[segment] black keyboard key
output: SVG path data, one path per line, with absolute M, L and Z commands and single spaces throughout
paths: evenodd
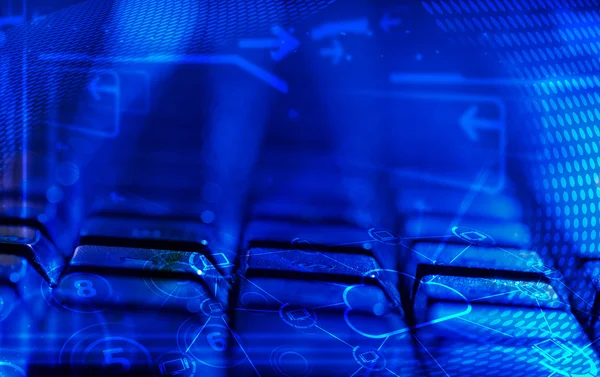
M 328 280 L 343 283 L 352 284 L 360 282 L 364 273 L 371 270 L 380 269 L 379 264 L 371 257 L 366 255 L 347 253 L 336 253 L 323 251 L 274 249 L 260 248 L 250 248 L 246 254 L 244 272 L 247 278 L 251 278 L 257 276 L 283 279 L 288 278 L 303 278 L 307 280 Z
M 189 263 L 204 265 L 206 270 L 214 270 L 221 274 L 230 278 L 235 265 L 236 257 L 235 253 L 219 247 L 220 243 L 215 239 L 213 229 L 201 222 L 188 220 L 181 220 L 165 218 L 106 216 L 93 216 L 86 220 L 80 232 L 81 236 L 80 245 L 93 245 L 186 251 L 197 251 L 191 259 L 198 259 Z
M 450 218 L 427 216 L 414 216 L 407 219 L 404 224 L 403 243 L 408 244 L 429 239 L 448 242 L 467 244 L 474 243 L 485 246 L 490 246 L 495 245 L 505 247 L 527 248 L 531 244 L 530 232 L 528 227 L 524 224 L 517 221 L 461 220 L 454 220 Z
M 279 221 L 256 220 L 249 223 L 244 235 L 245 243 L 249 248 L 256 247 L 262 247 L 276 249 L 294 249 L 332 251 L 342 253 L 352 253 L 372 256 L 382 267 L 395 268 L 397 261 L 397 248 L 400 237 L 384 229 L 375 229 L 365 230 L 346 225 L 333 225 L 294 223 Z
M 121 246 L 176 250 L 193 250 L 205 247 L 211 240 L 213 231 L 205 224 L 198 221 L 186 221 L 174 219 L 145 217 L 105 216 L 94 216 L 85 220 L 80 231 L 81 244 L 90 245 Z
M 449 243 L 419 242 L 408 248 L 403 248 L 402 262 L 403 270 L 418 278 L 428 275 L 441 275 L 489 278 L 506 278 L 511 277 L 517 280 L 538 280 L 548 274 L 549 278 L 554 278 L 557 272 L 546 267 L 537 253 L 531 250 L 504 248 L 494 246 L 485 248 L 475 244 L 462 245 Z
M 67 255 L 60 252 L 49 239 L 38 230 L 32 227 L 26 226 L 14 226 L 0 225 L 0 245 L 2 248 L 2 253 L 18 256 L 25 258 L 31 265 L 46 281 L 52 285 L 57 283 L 57 273 L 50 273 L 66 263 Z
M 95 246 L 79 246 L 55 295 L 59 299 L 72 298 L 78 301 L 82 298 L 90 298 L 93 304 L 106 302 L 106 295 L 98 296 L 90 294 L 89 287 L 94 280 L 79 278 L 77 274 L 95 274 L 97 282 L 108 292 L 111 286 L 116 296 L 110 303 L 129 305 L 145 303 L 152 306 L 168 304 L 168 306 L 188 307 L 192 311 L 195 304 L 199 305 L 206 299 L 215 299 L 226 304 L 229 288 L 229 284 L 220 274 L 216 274 L 214 267 L 205 271 L 205 263 L 199 264 L 190 252 L 164 250 L 141 249 Z M 80 284 L 85 279 L 85 285 Z
M 369 287 L 369 294 L 377 298 L 376 302 L 382 302 L 383 310 L 389 310 L 388 300 L 393 302 L 397 308 L 401 306 L 395 280 L 378 279 L 379 264 L 371 257 L 364 255 L 348 253 L 338 253 L 310 250 L 287 250 L 252 248 L 247 253 L 243 270 L 244 278 L 247 282 L 243 282 L 241 293 L 245 294 L 248 288 L 252 289 L 251 284 L 273 292 L 285 302 L 290 302 L 304 305 L 310 303 L 315 306 L 328 305 L 331 297 L 340 297 L 340 302 L 344 292 L 350 285 L 363 283 Z M 373 311 L 372 303 L 365 308 L 361 301 L 360 310 Z M 320 292 L 320 294 L 310 294 L 313 292 Z M 374 277 L 369 276 L 370 271 Z
M 453 307 L 454 304 L 440 302 L 432 305 L 428 314 L 430 319 L 438 319 L 436 325 L 419 328 L 415 334 L 420 343 L 419 351 L 423 360 L 427 362 L 426 368 L 433 373 L 443 370 L 450 375 L 461 375 L 472 373 L 475 365 L 477 373 L 492 375 L 514 374 L 521 370 L 527 370 L 528 375 L 545 376 L 555 372 L 568 376 L 578 375 L 587 376 L 594 375 L 599 361 L 598 357 L 589 346 L 591 343 L 570 311 L 563 308 L 552 309 L 537 307 L 524 308 L 520 307 L 484 305 L 473 305 L 471 311 L 464 313 L 459 311 L 464 306 Z
M 562 300 L 561 296 L 547 280 L 537 280 L 525 281 L 496 278 L 478 278 L 458 276 L 452 276 L 428 275 L 423 278 L 415 295 L 415 306 L 434 301 L 445 302 L 457 301 L 462 302 L 468 302 L 474 305 L 493 305 L 523 307 L 540 307 L 554 308 L 569 307 Z M 416 312 L 423 311 L 419 309 L 415 308 Z

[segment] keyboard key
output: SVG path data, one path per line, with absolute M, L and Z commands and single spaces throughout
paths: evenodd
M 65 276 L 61 279 L 61 287 L 54 295 L 60 299 L 71 298 L 77 300 L 89 297 L 93 303 L 106 303 L 106 295 L 98 296 L 91 293 L 90 286 L 94 279 L 77 277 L 73 274 L 94 274 L 101 286 L 111 287 L 116 293 L 116 298 L 111 301 L 118 304 L 149 303 L 152 307 L 158 302 L 175 306 L 200 305 L 203 299 L 213 298 L 223 303 L 227 302 L 229 285 L 223 277 L 214 273 L 214 268 L 204 271 L 205 263 L 197 264 L 198 258 L 193 253 L 179 251 L 123 248 L 99 246 L 79 246 L 76 251 Z M 108 287 L 104 291 L 111 291 Z M 191 299 L 197 300 L 189 303 Z
M 365 283 L 369 288 L 365 294 L 374 297 L 387 309 L 386 299 L 391 298 L 397 307 L 401 307 L 400 300 L 394 280 L 373 279 L 365 274 L 373 270 L 376 276 L 380 268 L 378 264 L 372 257 L 358 254 L 325 252 L 321 251 L 285 250 L 254 248 L 247 252 L 245 264 L 242 272 L 247 283 L 242 285 L 241 295 L 245 294 L 249 283 L 272 292 L 284 302 L 298 303 L 302 305 L 310 303 L 314 306 L 329 305 L 331 297 L 339 297 L 341 303 L 345 290 L 351 285 Z M 370 303 L 363 310 L 372 311 L 373 305 L 370 299 L 364 302 Z M 360 308 L 363 309 L 362 300 Z
M 365 272 L 381 268 L 371 256 L 347 253 L 337 253 L 321 251 L 286 250 L 259 248 L 252 248 L 246 253 L 244 273 L 248 279 L 256 276 L 277 278 L 281 279 L 290 278 L 303 278 L 307 280 L 328 280 L 349 284 L 360 283 Z
M 257 220 L 249 223 L 244 234 L 244 238 L 247 248 L 260 247 L 279 249 L 317 249 L 325 251 L 360 254 L 374 257 L 381 266 L 388 268 L 395 268 L 397 261 L 396 253 L 399 237 L 389 231 L 382 229 L 363 230 L 354 226 L 340 225 L 329 225 L 325 227 L 320 224 L 293 223 L 282 221 L 275 221 Z
M 504 248 L 494 246 L 490 247 L 482 247 L 474 244 L 464 245 L 448 243 L 420 242 L 415 244 L 410 248 L 402 248 L 403 254 L 400 259 L 404 271 L 419 278 L 425 275 L 447 275 L 481 277 L 503 277 L 512 276 L 517 279 L 526 280 L 538 280 L 547 273 L 551 278 L 560 277 L 556 271 L 547 268 L 537 253 L 531 250 Z
M 534 307 L 529 308 L 505 306 L 473 305 L 471 312 L 439 322 L 433 326 L 419 328 L 415 334 L 419 341 L 420 345 L 418 350 L 423 360 L 427 360 L 426 368 L 432 372 L 444 371 L 450 375 L 464 375 L 474 372 L 494 376 L 499 376 L 520 373 L 526 371 L 527 375 L 546 376 L 555 372 L 568 376 L 580 375 L 585 376 L 594 375 L 599 361 L 597 356 L 590 347 L 590 342 L 573 315 L 563 308 L 553 309 Z M 438 303 L 431 306 L 429 314 L 430 318 L 439 318 L 448 317 L 450 313 L 456 313 L 456 308 L 447 303 Z
M 82 226 L 80 233 L 81 237 L 81 244 L 90 245 L 123 246 L 158 249 L 162 248 L 170 250 L 192 250 L 204 248 L 212 238 L 212 230 L 205 224 L 201 222 L 184 221 L 165 218 L 113 216 L 95 216 L 87 219 Z
M 165 218 L 139 217 L 121 217 L 95 216 L 87 219 L 80 232 L 82 245 L 95 245 L 168 250 L 195 252 L 189 257 L 192 259 L 191 263 L 211 275 L 220 274 L 230 279 L 235 265 L 235 253 L 217 247 L 213 249 L 213 244 L 217 244 L 213 238 L 214 231 L 202 222 L 176 220 Z
M 504 305 L 509 306 L 536 307 L 540 306 L 550 308 L 569 307 L 561 300 L 561 296 L 546 279 L 538 280 L 514 280 L 498 278 L 480 278 L 457 276 L 428 275 L 423 278 L 415 293 L 415 306 L 432 301 L 446 302 L 455 301 L 464 302 L 465 300 L 473 305 Z M 414 310 L 418 312 L 422 310 L 418 309 Z
M 57 282 L 57 274 L 51 274 L 52 271 L 59 267 L 64 265 L 66 261 L 66 256 L 60 253 L 52 243 L 51 241 L 38 230 L 32 227 L 26 226 L 16 226 L 0 225 L 0 244 L 2 244 L 2 251 L 3 253 L 22 257 L 26 259 L 37 272 L 47 281 L 54 286 Z
M 473 243 L 490 246 L 495 245 L 505 247 L 527 248 L 531 242 L 529 229 L 526 225 L 519 222 L 508 221 L 470 220 L 464 220 L 457 221 L 449 218 L 426 216 L 412 217 L 407 218 L 404 225 L 404 235 L 403 242 L 406 244 L 429 239 L 444 240 L 448 242 L 467 244 Z

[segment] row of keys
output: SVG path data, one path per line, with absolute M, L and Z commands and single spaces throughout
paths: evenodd
M 362 340 L 407 339 L 413 353 L 407 353 L 407 358 L 419 360 L 408 373 L 412 375 L 468 375 L 476 371 L 489 375 L 547 375 L 555 373 L 563 375 L 595 375 L 598 363 L 595 348 L 572 313 L 569 298 L 572 294 L 561 273 L 534 251 L 529 228 L 522 223 L 523 210 L 517 201 L 509 195 L 417 187 L 400 187 L 394 195 L 400 222 L 387 224 L 389 230 L 379 229 L 364 230 L 345 215 L 352 212 L 350 200 L 343 200 L 342 184 L 329 186 L 333 174 L 320 180 L 299 182 L 293 187 L 273 183 L 256 189 L 254 204 L 250 209 L 251 219 L 244 234 L 245 256 L 242 263 L 243 280 L 238 293 L 238 305 L 249 310 L 277 311 L 283 321 L 294 325 L 298 331 L 320 338 L 324 329 L 340 341 L 352 347 L 359 342 L 355 336 L 359 334 Z M 376 347 L 371 357 L 372 365 L 363 367 L 362 372 L 385 372 L 387 357 L 377 350 L 386 349 L 384 344 Z M 296 219 L 291 209 L 298 209 L 303 215 Z M 401 363 L 391 373 L 400 373 Z M 285 195 L 286 190 L 295 190 L 293 195 Z M 338 198 L 324 203 L 321 198 Z M 337 323 L 327 321 L 329 317 L 337 318 Z M 392 282 L 391 286 L 384 286 L 381 281 Z M 234 325 L 245 327 L 241 320 Z M 304 364 L 298 363 L 298 374 Z M 312 341 L 307 339 L 304 348 Z

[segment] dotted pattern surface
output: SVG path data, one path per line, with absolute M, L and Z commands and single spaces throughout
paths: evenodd
M 535 198 L 535 207 L 531 217 L 532 232 L 537 251 L 552 265 L 563 272 L 568 289 L 570 308 L 586 328 L 590 336 L 595 337 L 590 324 L 594 290 L 588 276 L 581 270 L 581 258 L 597 258 L 600 254 L 600 235 L 597 230 L 600 192 L 599 177 L 600 157 L 598 153 L 600 134 L 600 65 L 598 58 L 600 47 L 600 8 L 598 0 L 434 0 L 421 3 L 426 12 L 435 17 L 437 26 L 447 34 L 453 43 L 485 50 L 495 55 L 521 90 L 523 109 L 522 124 L 508 124 L 509 134 L 519 138 L 524 147 L 532 155 L 518 164 L 523 166 L 523 179 L 527 180 Z M 570 325 L 560 323 L 560 316 L 551 321 L 554 331 L 567 332 L 566 337 L 572 339 L 575 334 L 569 333 Z M 530 375 L 531 371 L 518 371 L 499 368 L 491 375 Z M 528 347 L 520 351 L 515 349 L 510 352 L 537 365 L 532 355 L 527 355 L 532 349 Z M 480 349 L 477 356 L 465 359 L 465 355 L 456 360 L 475 363 L 481 353 Z M 468 369 L 459 368 L 462 375 L 469 375 Z M 499 356 L 499 363 L 508 363 L 508 359 Z M 482 356 L 482 361 L 492 360 Z

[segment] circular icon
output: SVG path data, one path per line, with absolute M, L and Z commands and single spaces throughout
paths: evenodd
M 213 317 L 220 318 L 226 315 L 226 310 L 225 305 L 217 300 L 212 298 L 208 298 L 203 301 L 200 306 L 202 313 L 209 317 Z
M 381 243 L 388 245 L 392 245 L 394 246 L 399 244 L 400 239 L 401 238 L 389 231 L 384 229 L 371 228 L 368 231 L 369 236 L 374 240 Z
M 276 348 L 271 352 L 270 359 L 270 363 L 274 371 L 281 375 L 288 377 L 306 377 L 310 374 L 312 370 L 307 359 L 301 354 L 296 351 L 292 347 L 286 346 L 281 346 Z
M 177 337 L 178 345 L 180 350 L 183 354 L 190 355 L 196 360 L 205 365 L 216 368 L 229 368 L 234 367 L 243 362 L 245 357 L 237 341 L 229 341 L 232 333 L 227 326 L 216 323 L 208 323 L 216 320 L 210 317 L 206 320 L 205 317 L 192 317 L 183 323 L 178 330 Z
M 286 303 L 281 306 L 279 310 L 279 314 L 283 321 L 289 325 L 295 328 L 301 329 L 305 329 L 313 327 L 317 324 L 317 316 L 315 312 L 309 309 L 298 307 L 291 306 L 291 305 Z
M 193 377 L 196 372 L 196 362 L 186 355 L 176 351 L 172 351 L 162 355 L 157 359 L 156 366 L 157 371 L 154 376 L 168 376 L 189 377 Z
M 460 227 L 456 226 L 452 228 L 452 231 L 455 236 L 468 243 L 476 245 L 489 246 L 494 246 L 495 242 L 493 238 L 481 231 L 466 227 Z
M 549 285 L 543 283 L 527 282 L 517 282 L 516 287 L 523 293 L 537 300 L 542 301 L 548 301 L 557 298 L 555 293 Z
M 84 313 L 92 313 L 99 312 L 107 308 L 114 299 L 112 286 L 108 280 L 101 276 L 95 274 L 85 273 L 73 273 L 67 275 L 60 280 L 57 287 L 51 288 L 44 280 L 41 284 L 41 291 L 44 298 L 50 305 L 58 305 L 65 309 L 75 312 Z
M 191 299 L 205 296 L 206 292 L 197 282 L 184 278 L 178 280 L 146 278 L 145 281 L 148 287 L 154 292 L 163 296 L 182 299 Z M 180 252 L 156 254 L 143 265 L 145 269 L 173 272 L 179 272 L 190 275 L 198 275 L 202 274 L 201 270 L 192 265 L 186 260 L 179 259 L 185 254 Z
M 372 371 L 380 371 L 386 368 L 386 360 L 382 352 L 376 349 L 370 348 L 360 349 L 362 347 L 358 346 L 353 349 L 353 356 L 357 363 L 366 369 Z
M 137 375 L 141 369 L 151 370 L 152 360 L 147 349 L 137 341 L 127 336 L 129 330 L 125 325 L 118 323 L 102 323 L 85 328 L 72 335 L 62 347 L 59 357 L 59 363 L 70 368 L 75 376 L 83 377 L 91 371 L 97 372 L 101 371 L 100 375 Z

